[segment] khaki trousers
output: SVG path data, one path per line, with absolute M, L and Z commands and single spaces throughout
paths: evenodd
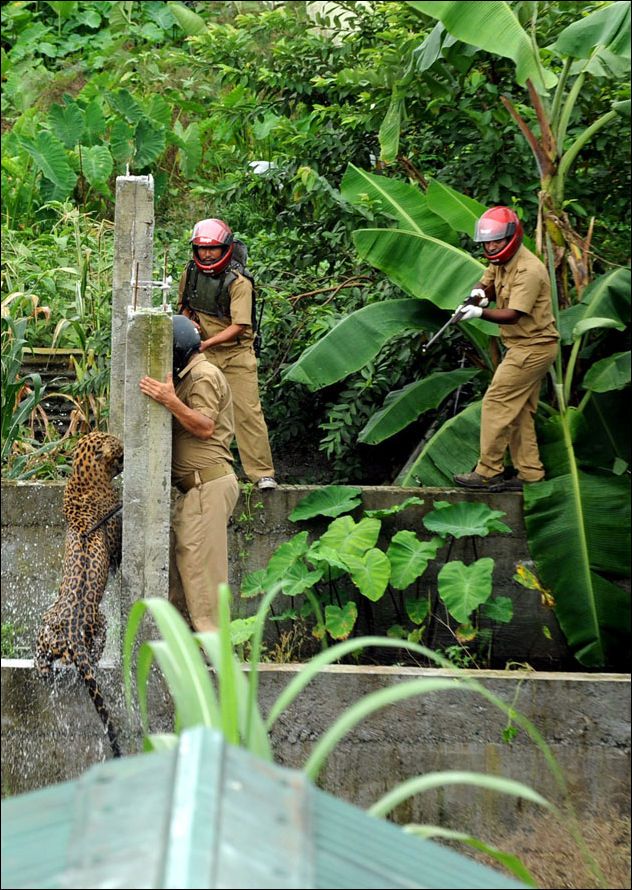
M 265 476 L 275 476 L 268 436 L 268 431 L 260 402 L 257 372 L 257 362 L 252 345 L 229 345 L 207 349 L 203 354 L 208 360 L 222 371 L 230 387 L 233 401 L 236 441 L 242 466 L 249 479 L 254 482 Z
M 194 630 L 198 632 L 215 630 L 218 625 L 218 584 L 228 582 L 227 526 L 238 498 L 239 488 L 235 475 L 231 474 L 190 489 L 187 493 L 176 496 L 172 516 L 173 545 L 171 551 L 169 600 L 186 616 L 187 612 Z
M 509 448 L 511 459 L 520 479 L 527 482 L 538 481 L 544 477 L 544 469 L 540 460 L 534 422 L 542 380 L 553 363 L 558 352 L 558 342 L 525 347 L 513 346 L 508 349 L 483 399 L 480 438 L 480 458 L 475 472 L 487 479 L 503 472 L 505 451 Z

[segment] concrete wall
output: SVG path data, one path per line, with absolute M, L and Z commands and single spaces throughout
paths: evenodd
M 322 775 L 323 788 L 365 807 L 387 790 L 415 774 L 448 769 L 478 770 L 514 777 L 556 800 L 557 791 L 541 754 L 522 732 L 510 746 L 501 741 L 506 719 L 481 697 L 458 691 L 414 699 L 388 708 L 363 723 L 337 747 Z M 532 720 L 552 748 L 567 777 L 574 802 L 581 814 L 596 815 L 612 807 L 625 814 L 629 808 L 630 675 L 497 671 L 477 671 L 474 676 Z M 88 694 L 72 670 L 60 670 L 51 682 L 38 677 L 28 660 L 2 662 L 2 764 L 4 793 L 18 793 L 79 776 L 89 765 L 110 756 L 107 740 Z M 2 620 L 26 627 L 22 637 L 27 655 L 41 614 L 53 598 L 59 581 L 64 532 L 61 509 L 62 484 L 2 484 Z M 497 635 L 497 652 L 532 664 L 563 663 L 566 653 L 552 613 L 541 606 L 539 594 L 520 587 L 512 579 L 516 562 L 529 559 L 521 520 L 521 495 L 504 492 L 486 497 L 488 505 L 504 512 L 512 535 L 492 535 L 477 542 L 477 556 L 495 557 L 495 592 L 513 597 L 517 618 Z M 362 695 L 413 678 L 437 675 L 427 668 L 342 665 L 324 670 L 275 725 L 272 736 L 275 753 L 281 763 L 300 768 L 315 742 L 335 718 Z M 275 547 L 304 527 L 316 536 L 324 530 L 327 520 L 293 524 L 286 517 L 311 488 L 282 486 L 276 491 L 241 495 L 230 530 L 230 581 L 236 592 L 244 573 L 264 566 Z M 518 823 L 527 810 L 520 800 L 456 786 L 419 797 L 396 813 L 399 821 L 439 822 L 494 838 Z M 131 754 L 142 748 L 138 717 L 129 718 L 123 701 L 120 670 L 120 629 L 110 621 L 108 650 L 96 673 L 121 735 L 123 751 Z M 437 500 L 479 500 L 468 492 L 365 488 L 362 503 L 368 509 L 390 506 L 415 493 L 426 502 L 384 521 L 385 539 L 405 526 L 422 532 L 421 518 Z M 260 703 L 264 713 L 299 666 L 267 663 L 260 668 Z M 171 700 L 156 680 L 151 695 L 152 732 L 171 730 Z M 472 561 L 471 543 L 457 542 L 450 557 Z M 235 611 L 252 612 L 254 600 L 237 601 Z M 551 629 L 552 642 L 543 635 L 543 625 Z M 117 604 L 117 591 L 107 594 Z M 383 614 L 383 624 L 393 617 Z
M 318 782 L 327 790 L 365 808 L 399 783 L 417 774 L 448 770 L 473 770 L 514 778 L 527 784 L 555 803 L 563 802 L 542 754 L 521 730 L 510 746 L 501 740 L 506 718 L 482 697 L 460 689 L 437 692 L 393 705 L 365 720 L 336 747 Z M 568 782 L 571 798 L 581 817 L 615 811 L 624 815 L 629 812 L 630 752 L 630 676 L 480 671 L 471 673 L 492 692 L 533 721 L 550 746 Z M 2 663 L 2 743 L 3 793 L 15 794 L 79 776 L 89 766 L 110 756 L 106 736 L 86 691 L 71 670 L 62 670 L 52 683 L 36 676 L 29 661 Z M 276 723 L 271 737 L 277 761 L 300 769 L 315 743 L 337 716 L 363 695 L 413 679 L 442 676 L 447 672 L 418 668 L 333 666 L 321 672 Z M 517 826 L 524 816 L 539 810 L 519 799 L 457 785 L 421 795 L 395 812 L 398 822 L 418 821 L 452 826 L 492 840 Z M 117 671 L 102 664 L 98 674 L 106 699 L 122 734 L 124 753 L 141 751 L 141 737 L 137 715 L 128 718 L 121 695 Z M 265 714 L 300 666 L 296 665 L 261 665 L 259 702 Z M 171 710 L 168 697 L 156 681 L 151 694 L 151 731 L 171 731 Z
M 516 493 L 498 493 L 483 497 L 475 493 L 432 489 L 404 489 L 396 487 L 367 487 L 362 489 L 363 507 L 368 510 L 389 507 L 412 495 L 420 496 L 425 502 L 383 520 L 381 544 L 385 544 L 396 531 L 409 527 L 422 536 L 429 536 L 421 522 L 422 516 L 434 509 L 434 500 L 475 502 L 483 500 L 492 508 L 505 512 L 504 522 L 513 530 L 511 534 L 493 534 L 476 540 L 476 553 L 471 542 L 466 539 L 455 542 L 449 557 L 469 563 L 478 557 L 490 556 L 495 559 L 494 594 L 511 597 L 514 604 L 514 619 L 495 633 L 492 654 L 499 664 L 508 658 L 540 668 L 555 667 L 576 668 L 569 654 L 553 612 L 541 604 L 539 592 L 525 589 L 513 580 L 516 564 L 529 559 L 522 519 L 522 496 Z M 30 657 L 40 615 L 53 599 L 59 581 L 64 533 L 61 505 L 63 483 L 18 483 L 4 482 L 2 486 L 2 621 L 21 628 L 19 656 Z M 229 531 L 229 582 L 235 595 L 246 573 L 264 567 L 275 548 L 298 532 L 307 529 L 314 538 L 324 531 L 330 520 L 318 519 L 295 523 L 287 519 L 298 502 L 317 486 L 281 486 L 274 492 L 241 493 Z M 376 630 L 383 631 L 398 620 L 391 599 L 387 595 L 373 608 L 378 622 Z M 446 552 L 441 550 L 436 565 L 431 564 L 422 580 L 422 590 L 432 588 Z M 252 614 L 258 600 L 237 600 L 234 604 L 233 616 Z M 455 641 L 436 624 L 434 637 L 427 642 L 431 647 L 448 645 Z M 110 621 L 110 637 L 117 632 L 113 617 Z

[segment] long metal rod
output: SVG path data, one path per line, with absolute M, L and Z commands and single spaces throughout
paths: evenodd
M 454 313 L 448 320 L 433 336 L 422 348 L 422 353 L 425 353 L 426 351 L 443 333 L 456 319 L 458 313 Z

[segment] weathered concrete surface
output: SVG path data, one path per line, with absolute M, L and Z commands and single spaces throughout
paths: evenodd
M 154 220 L 154 178 L 150 176 L 117 176 L 116 183 L 113 272 L 111 373 L 109 431 L 122 438 L 124 421 L 124 400 L 127 323 L 127 307 L 133 305 L 134 309 L 152 307 L 153 242 Z
M 171 476 L 171 414 L 165 407 L 141 392 L 138 381 L 146 375 L 163 382 L 172 368 L 172 349 L 173 331 L 171 314 L 158 309 L 145 309 L 128 313 L 124 422 L 125 459 L 123 478 L 123 544 L 121 574 L 121 613 L 125 617 L 136 599 L 148 597 L 167 597 L 169 588 L 169 555 Z
M 366 719 L 335 748 L 318 782 L 323 788 L 365 808 L 397 784 L 417 774 L 448 770 L 474 770 L 513 778 L 527 784 L 552 801 L 561 802 L 556 784 L 539 749 L 520 731 L 510 746 L 501 740 L 507 717 L 482 697 L 460 688 L 418 697 L 388 707 Z M 612 810 L 629 813 L 630 754 L 630 676 L 483 671 L 462 673 L 477 680 L 533 722 L 551 748 L 562 769 L 580 817 Z M 29 661 L 2 663 L 2 756 L 4 793 L 19 793 L 79 776 L 89 765 L 110 756 L 107 738 L 85 689 L 71 670 L 64 670 L 53 684 L 36 676 Z M 449 675 L 444 671 L 416 668 L 333 666 L 322 671 L 277 722 L 271 735 L 277 761 L 300 769 L 317 741 L 339 714 L 365 694 L 415 679 Z M 492 840 L 518 825 L 525 814 L 538 809 L 512 797 L 455 785 L 422 795 L 399 807 L 395 815 L 398 822 L 428 822 L 465 830 Z M 137 716 L 129 720 L 121 696 L 118 670 L 103 664 L 97 672 L 109 707 L 120 729 L 125 753 L 140 751 L 141 737 Z M 260 665 L 259 702 L 265 714 L 284 687 L 301 667 L 297 665 Z M 153 681 L 150 699 L 151 731 L 171 731 L 171 706 L 159 682 Z
M 529 559 L 522 518 L 522 496 L 515 493 L 500 493 L 483 496 L 468 492 L 433 489 L 404 489 L 396 487 L 368 487 L 362 489 L 363 507 L 368 510 L 389 507 L 415 494 L 425 502 L 383 520 L 381 540 L 382 546 L 399 530 L 409 528 L 428 538 L 421 518 L 433 509 L 435 501 L 484 501 L 492 508 L 505 512 L 504 522 L 513 530 L 511 534 L 494 534 L 476 540 L 476 552 L 467 540 L 455 541 L 449 558 L 470 562 L 479 557 L 490 556 L 495 559 L 494 594 L 510 597 L 514 604 L 514 619 L 495 634 L 493 656 L 500 663 L 504 658 L 527 663 L 540 668 L 554 666 L 572 669 L 576 666 L 570 657 L 553 612 L 541 604 L 539 592 L 524 589 L 513 580 L 516 564 Z M 26 646 L 20 655 L 28 656 L 39 618 L 54 596 L 60 573 L 64 531 L 61 507 L 63 483 L 24 484 L 7 482 L 2 484 L 2 619 L 24 629 L 19 638 Z M 307 529 L 314 538 L 322 533 L 330 521 L 322 518 L 295 523 L 287 519 L 298 502 L 317 486 L 281 486 L 273 492 L 241 493 L 229 531 L 229 584 L 236 595 L 245 573 L 264 567 L 275 548 L 298 532 Z M 391 599 L 386 595 L 374 609 L 381 631 L 398 621 Z M 423 576 L 421 590 L 432 589 L 446 554 L 445 548 Z M 251 614 L 258 601 L 235 599 L 234 616 Z M 435 637 L 428 641 L 431 648 L 454 642 L 437 624 Z

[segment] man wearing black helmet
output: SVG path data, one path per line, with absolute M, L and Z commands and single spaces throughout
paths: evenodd
M 220 219 L 204 219 L 195 224 L 191 239 L 193 255 L 181 279 L 179 290 L 179 310 L 199 326 L 202 339 L 200 349 L 209 361 L 222 370 L 232 391 L 235 417 L 235 436 L 244 473 L 261 489 L 273 489 L 277 486 L 266 424 L 260 402 L 257 372 L 257 362 L 253 346 L 253 290 L 251 281 L 240 272 L 233 260 L 235 242 L 232 230 Z
M 238 498 L 238 486 L 230 447 L 234 434 L 233 412 L 231 391 L 221 371 L 204 359 L 200 352 L 200 336 L 193 322 L 183 316 L 174 316 L 173 321 L 173 371 L 163 383 L 150 377 L 142 378 L 139 385 L 142 392 L 167 408 L 173 416 L 172 467 L 172 483 L 179 491 L 174 507 L 172 526 L 175 541 L 170 576 L 170 598 L 179 606 L 182 591 L 193 627 L 197 632 L 215 630 L 218 624 L 217 603 L 217 587 L 228 580 L 227 525 Z
M 479 318 L 498 324 L 505 354 L 484 397 L 482 405 L 479 460 L 474 472 L 454 476 L 455 482 L 465 488 L 490 491 L 521 490 L 524 483 L 536 482 L 544 478 L 544 469 L 540 460 L 534 422 L 542 380 L 556 358 L 559 338 L 552 309 L 550 280 L 545 265 L 522 244 L 523 230 L 517 214 L 508 207 L 494 207 L 483 214 L 477 223 L 474 240 L 483 245 L 483 251 L 490 264 L 471 294 L 477 301 L 457 308 L 463 321 Z M 504 479 L 504 456 L 508 448 L 517 476 L 512 479 Z M 497 304 L 495 309 L 486 308 L 492 300 Z

